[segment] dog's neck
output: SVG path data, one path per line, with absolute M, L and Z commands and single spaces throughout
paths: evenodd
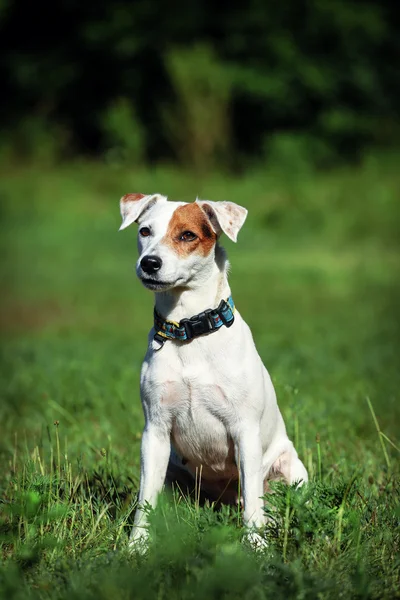
M 229 265 L 224 249 L 217 245 L 215 249 L 215 259 L 206 273 L 205 277 L 199 280 L 197 284 L 190 287 L 175 288 L 164 292 L 155 293 L 155 304 L 157 310 L 165 319 L 178 322 L 184 318 L 188 318 L 210 308 L 216 308 L 219 304 L 221 299 L 227 300 L 231 293 L 227 277 L 227 273 Z

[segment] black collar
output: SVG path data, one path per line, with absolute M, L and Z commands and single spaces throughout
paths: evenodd
M 154 326 L 155 332 L 154 339 L 162 345 L 169 339 L 181 341 L 188 341 L 196 337 L 214 332 L 223 326 L 229 327 L 233 324 L 235 307 L 232 297 L 230 296 L 226 301 L 222 300 L 216 309 L 208 309 L 200 313 L 189 318 L 184 318 L 178 323 L 173 321 L 169 321 L 163 318 L 158 311 L 154 307 Z

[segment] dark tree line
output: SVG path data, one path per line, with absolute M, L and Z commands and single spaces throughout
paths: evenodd
M 0 7 L 1 37 L 1 72 L 3 107 L 0 116 L 4 140 L 16 139 L 22 146 L 42 128 L 75 152 L 90 154 L 114 150 L 124 152 L 138 160 L 177 159 L 201 165 L 211 162 L 243 161 L 279 146 L 279 134 L 311 152 L 311 157 L 331 160 L 355 156 L 366 147 L 394 145 L 400 139 L 399 121 L 400 9 L 391 1 L 293 0 L 248 0 L 247 4 L 223 0 L 160 1 L 150 0 L 28 2 L 24 0 L 2 0 Z

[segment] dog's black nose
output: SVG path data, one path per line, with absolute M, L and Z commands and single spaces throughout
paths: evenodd
M 144 272 L 148 274 L 152 274 L 156 272 L 160 269 L 162 265 L 162 261 L 159 257 L 151 255 L 148 255 L 143 257 L 140 263 L 141 267 Z

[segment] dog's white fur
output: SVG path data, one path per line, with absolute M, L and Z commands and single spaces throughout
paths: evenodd
M 196 338 L 188 342 L 167 341 L 160 350 L 153 340 L 154 328 L 149 333 L 149 346 L 141 370 L 141 397 L 145 418 L 141 449 L 141 474 L 139 500 L 130 542 L 134 545 L 147 538 L 146 513 L 143 508 L 147 503 L 154 506 L 164 483 L 169 465 L 176 472 L 187 472 L 194 476 L 201 473 L 201 487 L 219 498 L 230 481 L 237 481 L 239 476 L 244 507 L 243 514 L 244 522 L 249 529 L 260 528 L 265 522 L 262 497 L 265 492 L 265 482 L 279 474 L 289 483 L 308 481 L 307 472 L 286 432 L 270 377 L 256 350 L 250 329 L 236 309 L 234 324 L 229 328 L 223 326 L 216 332 Z M 151 236 L 138 238 L 139 256 L 136 270 L 139 278 L 147 277 L 139 263 L 144 256 L 155 255 L 162 259 L 162 268 L 152 277 L 168 284 L 161 290 L 147 281 L 146 287 L 156 291 L 155 302 L 158 312 L 166 319 L 177 322 L 209 308 L 217 307 L 221 299 L 227 299 L 231 293 L 227 277 L 228 262 L 224 251 L 217 243 L 207 257 L 195 252 L 183 259 L 164 241 L 168 225 L 176 209 L 186 203 L 168 201 L 165 197 L 155 194 L 121 201 L 122 229 L 134 222 L 151 230 Z M 223 230 L 234 242 L 247 214 L 247 210 L 235 204 L 197 201 L 218 236 Z

